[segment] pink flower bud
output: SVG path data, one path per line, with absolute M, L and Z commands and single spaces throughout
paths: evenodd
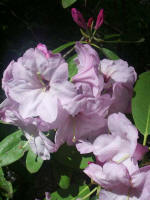
M 87 29 L 87 26 L 82 14 L 75 8 L 72 8 L 71 12 L 73 19 L 78 25 L 84 29 Z
M 48 58 L 50 57 L 49 52 L 47 49 L 46 45 L 40 43 L 37 45 L 37 49 L 38 49 L 44 53 L 47 59 Z
M 93 17 L 90 17 L 88 20 L 87 27 L 90 28 L 91 28 L 91 26 L 94 20 Z
M 103 23 L 104 17 L 103 13 L 103 9 L 101 9 L 97 17 L 97 19 L 95 27 L 96 31 Z

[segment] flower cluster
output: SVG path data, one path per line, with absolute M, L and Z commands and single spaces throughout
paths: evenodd
M 142 168 L 138 168 L 138 160 L 141 160 L 143 155 L 148 151 L 148 148 L 141 145 L 137 142 L 138 134 L 137 130 L 125 116 L 124 114 L 120 113 L 113 113 L 108 118 L 108 125 L 109 133 L 100 135 L 92 142 L 80 140 L 80 142 L 76 145 L 78 150 L 82 153 L 88 153 L 92 152 L 96 157 L 96 163 L 90 163 L 88 167 L 84 171 L 88 176 L 103 188 L 100 192 L 99 200 L 125 200 L 129 199 L 136 200 L 148 200 L 150 195 L 150 186 L 149 182 L 150 172 L 150 166 L 146 166 Z
M 137 139 L 137 134 L 131 143 L 130 138 L 134 136 L 128 134 L 125 138 L 117 139 L 121 136 L 113 135 L 101 135 L 109 131 L 109 127 L 106 123 L 110 123 L 110 115 L 117 112 L 128 113 L 131 111 L 131 101 L 133 86 L 136 80 L 136 73 L 133 67 L 129 67 L 127 62 L 120 59 L 115 61 L 104 59 L 100 61 L 98 54 L 90 45 L 77 42 L 75 48 L 77 55 L 75 62 L 78 69 L 78 73 L 72 77 L 71 81 L 68 81 L 68 64 L 60 54 L 53 54 L 45 45 L 40 44 L 34 49 L 32 48 L 26 51 L 23 56 L 16 61 L 12 61 L 6 69 L 3 76 L 2 82 L 2 86 L 7 98 L 0 104 L 0 118 L 4 121 L 16 125 L 22 129 L 33 151 L 44 159 L 50 159 L 50 153 L 57 151 L 60 146 L 65 143 L 69 145 L 77 144 L 79 150 L 82 151 L 78 145 L 79 140 L 92 142 L 95 145 L 89 144 L 90 147 L 88 151 L 92 152 L 97 156 L 96 148 L 98 144 L 104 151 L 104 146 L 109 143 L 113 146 L 113 142 L 118 142 L 113 154 L 113 156 L 120 154 L 125 154 L 125 149 L 128 148 L 127 154 L 132 155 L 134 151 L 134 146 Z M 52 130 L 56 130 L 54 141 L 53 142 L 43 133 Z M 100 160 L 104 162 L 108 160 L 112 154 L 107 153 L 108 149 L 104 154 L 101 151 L 102 156 Z M 120 114 L 116 124 L 121 122 L 122 115 Z M 82 147 L 86 147 L 88 143 Z M 133 141 L 133 147 L 131 144 Z

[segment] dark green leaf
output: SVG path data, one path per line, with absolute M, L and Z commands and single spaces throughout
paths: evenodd
M 70 6 L 78 0 L 62 0 L 62 4 L 63 8 L 66 8 Z
M 12 184 L 8 181 L 5 179 L 3 171 L 1 167 L 0 168 L 0 189 L 2 190 L 6 197 L 11 198 L 12 198 L 13 192 Z
M 33 154 L 32 150 L 29 150 L 27 154 L 26 161 L 26 166 L 27 170 L 31 173 L 36 173 L 41 167 L 43 163 L 43 160 L 38 156 L 34 153 Z
M 78 72 L 76 64 L 74 61 L 74 59 L 78 56 L 76 54 L 74 55 L 67 60 L 68 64 L 69 76 L 69 78 L 72 78 L 76 73 L 77 75 L 77 70 Z
M 115 37 L 120 37 L 120 34 L 108 34 L 110 35 L 105 35 L 104 38 L 105 40 L 114 38 Z
M 89 199 L 91 200 L 97 200 L 99 198 L 96 196 L 94 196 Z
M 54 154 L 53 155 L 54 159 L 55 159 L 61 164 L 71 169 L 77 169 L 75 170 L 84 169 L 86 166 L 87 168 L 88 162 L 93 162 L 94 160 L 92 156 L 88 154 L 89 155 L 82 155 L 77 151 L 75 147 L 71 146 L 64 145 Z M 63 160 L 62 158 L 63 156 Z
M 133 116 L 135 123 L 136 126 L 144 136 L 146 141 L 148 134 L 150 134 L 150 71 L 147 72 L 143 73 L 139 76 L 139 80 L 138 80 L 134 89 L 135 91 L 135 95 L 132 100 L 132 110 Z M 144 144 L 146 142 L 145 140 Z
M 119 55 L 117 55 L 112 51 L 106 48 L 101 48 L 102 53 L 109 59 L 114 60 L 121 59 L 117 56 Z
M 88 194 L 90 192 L 89 187 L 85 184 L 81 186 L 74 184 L 72 184 L 67 190 L 63 190 L 59 189 L 58 191 L 52 193 L 51 196 L 52 200 L 76 200 L 77 198 L 81 198 Z M 90 199 L 88 198 L 86 198 L 86 200 Z
M 52 51 L 54 53 L 58 53 L 69 47 L 74 45 L 76 43 L 74 42 L 70 42 L 68 43 L 67 43 L 63 45 L 60 46 Z

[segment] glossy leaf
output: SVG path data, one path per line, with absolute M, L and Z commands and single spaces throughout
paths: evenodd
M 22 134 L 21 130 L 19 130 L 9 135 L 0 142 L 0 155 L 3 154 L 11 149 L 22 140 L 21 139 Z
M 26 166 L 27 170 L 31 173 L 36 173 L 41 167 L 43 163 L 43 160 L 38 156 L 34 153 L 33 154 L 32 150 L 29 150 L 27 154 L 26 161 Z
M 106 48 L 101 48 L 102 53 L 109 59 L 114 60 L 120 59 L 118 55 L 117 55 L 112 51 Z
M 60 46 L 52 51 L 54 53 L 59 53 L 69 47 L 74 45 L 75 44 L 74 40 L 73 42 L 65 43 L 65 44 Z
M 23 157 L 24 154 L 28 147 L 27 148 L 27 145 L 25 149 L 24 146 L 26 143 L 26 141 L 20 141 L 20 142 L 4 153 L 0 155 L 0 167 L 6 166 L 18 160 L 22 157 Z
M 70 6 L 78 0 L 62 0 L 62 4 L 63 8 L 66 8 Z
M 76 62 L 75 64 L 74 59 L 78 56 L 76 54 L 74 55 L 67 60 L 68 64 L 69 76 L 69 78 L 72 78 L 76 73 L 77 75 L 77 71 L 78 71 L 76 66 Z
M 5 196 L 9 198 L 12 198 L 13 192 L 12 184 L 8 181 L 5 179 L 3 171 L 1 167 L 0 168 L 0 190 L 2 190 L 4 195 Z
M 150 71 L 147 72 L 143 73 L 139 76 L 139 80 L 138 80 L 134 89 L 135 93 L 135 94 L 132 100 L 132 110 L 133 116 L 135 123 L 136 126 L 143 135 L 144 135 L 146 141 L 148 134 L 150 134 Z M 147 141 L 143 142 L 146 143 L 146 142 Z

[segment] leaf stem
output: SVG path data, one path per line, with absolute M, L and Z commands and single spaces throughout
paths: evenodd
M 84 200 L 90 196 L 92 196 L 90 195 L 97 191 L 97 187 L 95 187 L 92 191 L 82 198 L 80 199 L 83 200 Z
M 82 190 L 80 191 L 78 195 L 80 195 L 90 187 L 88 186 L 87 186 Z M 76 198 L 76 197 L 72 199 L 70 200 L 75 200 Z

